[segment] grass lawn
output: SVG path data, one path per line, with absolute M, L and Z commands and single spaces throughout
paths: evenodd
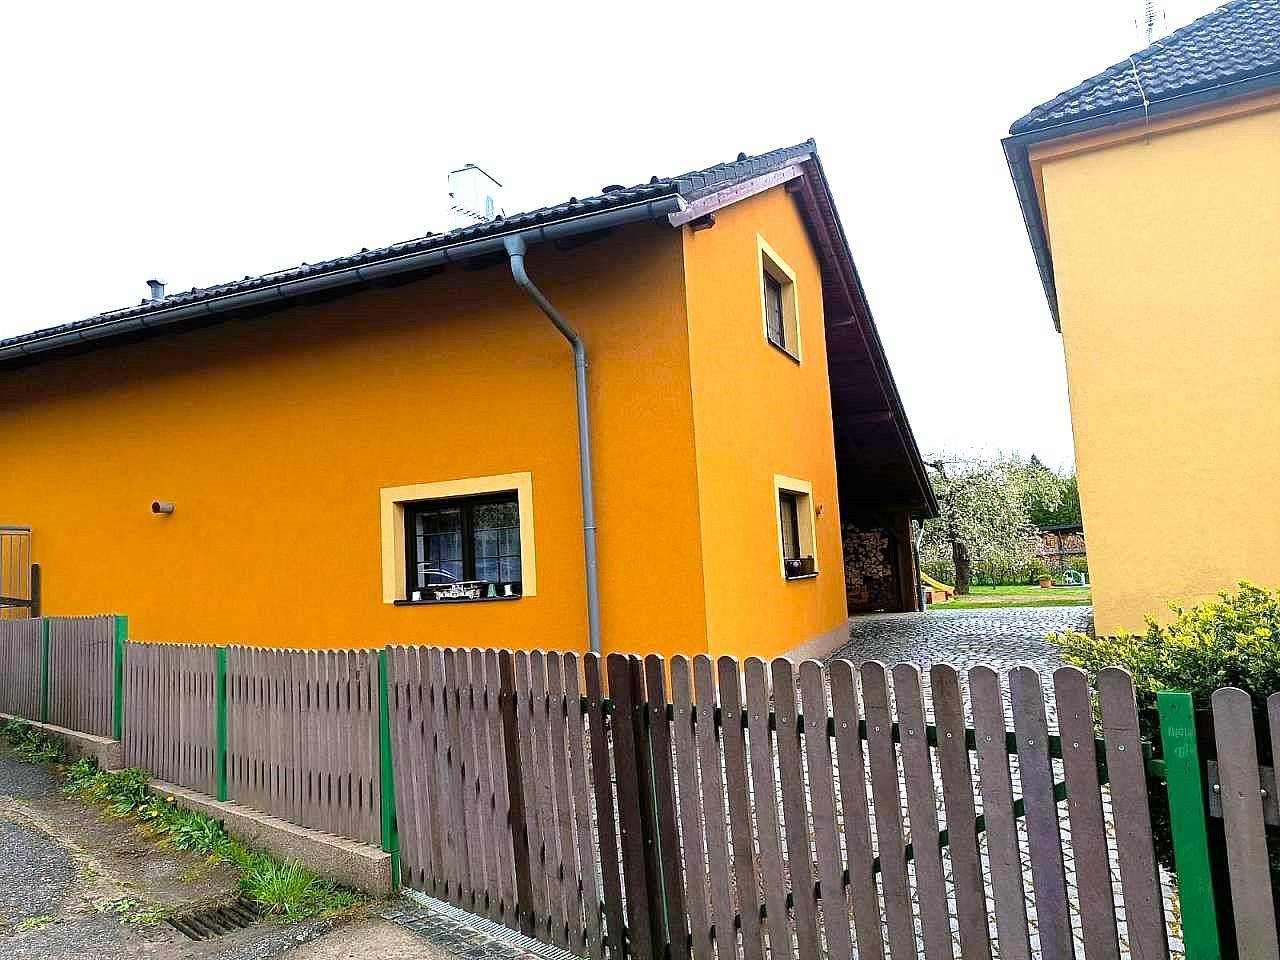
M 1016 607 L 1081 606 L 1092 604 L 1090 587 L 1063 587 L 1041 588 L 1037 586 L 972 586 L 969 596 L 958 597 L 948 602 L 931 605 L 930 609 L 974 609 Z

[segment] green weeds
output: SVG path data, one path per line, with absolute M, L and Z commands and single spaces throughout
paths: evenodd
M 5 722 L 0 730 L 8 741 L 15 754 L 24 761 L 34 763 L 50 763 L 59 762 L 66 759 L 65 754 L 60 744 L 23 720 L 14 719 Z
M 135 818 L 144 834 L 159 843 L 204 856 L 215 862 L 228 862 L 239 870 L 241 891 L 267 915 L 294 920 L 335 913 L 360 904 L 366 898 L 318 876 L 295 861 L 280 862 L 229 837 L 221 823 L 202 814 L 179 808 L 170 797 L 156 796 L 149 791 L 150 776 L 138 768 L 108 773 L 100 770 L 91 761 L 81 760 L 68 767 L 64 792 L 106 807 L 114 816 Z M 149 911 L 136 911 L 125 918 L 137 923 L 147 922 L 141 918 Z
M 19 932 L 24 932 L 38 929 L 52 923 L 56 922 L 57 918 L 52 915 L 42 915 L 25 918 L 16 925 L 15 930 Z

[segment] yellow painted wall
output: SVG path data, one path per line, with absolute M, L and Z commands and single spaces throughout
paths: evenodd
M 1273 503 L 1280 475 L 1280 109 L 1276 97 L 1248 104 L 1154 126 L 1149 137 L 1140 129 L 1107 134 L 1081 144 L 1049 144 L 1032 154 L 1040 172 L 1059 297 L 1082 501 L 1094 587 L 1097 630 L 1140 629 L 1143 614 L 1164 612 L 1167 599 L 1198 601 L 1245 577 L 1272 587 L 1280 585 L 1280 515 Z
M 771 656 L 843 626 L 847 619 L 819 264 L 794 201 L 781 186 L 717 212 L 714 228 L 684 232 L 692 375 L 709 647 L 712 654 Z M 818 577 L 787 582 L 781 574 L 774 474 L 810 481 L 820 515 L 816 522 Z M 766 341 L 763 329 L 757 234 L 795 271 L 802 360 L 799 364 Z
M 454 270 L 410 285 L 0 373 L 0 521 L 33 525 L 35 558 L 44 566 L 45 608 L 51 614 L 128 613 L 135 639 L 302 646 L 371 645 L 402 642 L 585 649 L 586 625 L 572 358 L 569 346 L 516 287 L 504 263 L 482 271 Z M 643 223 L 566 254 L 541 245 L 529 252 L 529 271 L 582 333 L 589 350 L 605 650 L 704 651 L 705 619 L 681 236 Z M 381 602 L 379 491 L 382 487 L 524 471 L 533 473 L 538 595 L 510 602 L 394 607 Z M 173 517 L 156 519 L 148 510 L 154 497 L 176 502 Z

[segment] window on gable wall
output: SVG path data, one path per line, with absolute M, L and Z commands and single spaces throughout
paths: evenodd
M 761 292 L 765 335 L 768 342 L 798 362 L 801 357 L 801 349 L 794 272 L 768 245 L 762 237 L 758 237 L 758 244 L 761 268 Z

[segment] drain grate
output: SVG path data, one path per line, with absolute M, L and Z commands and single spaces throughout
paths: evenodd
M 197 941 L 206 940 L 248 927 L 260 920 L 260 912 L 254 904 L 242 897 L 235 901 L 180 916 L 169 917 L 167 922 L 190 939 Z

